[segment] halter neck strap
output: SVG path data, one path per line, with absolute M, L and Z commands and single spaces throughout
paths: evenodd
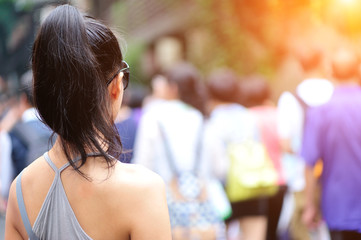
M 60 173 L 66 168 L 70 165 L 70 162 L 65 163 L 65 164 L 58 169 L 51 159 L 47 151 L 46 153 L 45 151 L 44 156 L 44 157 L 48 163 L 56 173 Z M 91 157 L 102 156 L 101 153 L 97 153 L 93 152 L 88 154 L 87 153 L 87 157 Z M 73 164 L 74 163 L 78 162 L 81 158 L 80 156 L 77 157 L 72 160 Z

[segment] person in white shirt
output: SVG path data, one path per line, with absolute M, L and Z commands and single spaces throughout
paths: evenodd
M 144 108 L 144 112 L 141 118 L 136 136 L 133 159 L 133 162 L 141 164 L 151 169 L 161 175 L 166 182 L 172 177 L 172 171 L 168 162 L 160 128 L 164 128 L 176 165 L 183 170 L 189 170 L 193 167 L 197 144 L 197 140 L 204 123 L 202 112 L 199 110 L 204 110 L 204 102 L 199 91 L 199 73 L 193 66 L 187 63 L 181 63 L 170 70 L 163 82 L 162 86 L 163 90 L 162 99 L 159 98 L 151 100 Z M 205 174 L 209 174 L 209 161 L 205 161 L 201 160 L 201 165 L 199 169 Z M 201 158 L 208 158 L 203 153 Z
M 153 100 L 147 104 L 141 119 L 137 133 L 133 157 L 134 163 L 143 165 L 159 174 L 168 184 L 179 175 L 182 182 L 182 176 L 188 175 L 182 173 L 195 173 L 205 182 L 208 190 L 208 184 L 213 180 L 218 167 L 217 162 L 219 159 L 214 137 L 210 136 L 206 130 L 206 121 L 202 113 L 205 109 L 204 95 L 201 87 L 200 78 L 198 71 L 195 67 L 187 63 L 180 63 L 173 67 L 165 75 L 166 83 L 162 86 L 167 94 L 162 94 L 162 99 Z M 182 216 L 182 209 L 177 208 L 175 205 L 169 205 L 170 216 L 174 239 L 184 239 L 177 229 L 179 221 L 189 221 L 188 215 Z M 210 239 L 225 239 L 225 226 L 219 215 L 214 223 L 215 231 Z M 193 223 L 194 225 L 185 227 L 192 234 L 207 234 L 207 227 L 203 228 L 194 226 L 198 224 L 203 224 L 202 220 L 206 218 L 202 209 L 197 209 L 201 216 L 201 220 Z M 208 219 L 214 219 L 210 210 Z M 190 230 L 194 227 L 201 232 Z M 169 186 L 169 196 L 172 194 Z

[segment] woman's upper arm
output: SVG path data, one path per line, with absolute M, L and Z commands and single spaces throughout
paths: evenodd
M 154 174 L 151 178 L 142 188 L 141 192 L 138 193 L 133 205 L 134 209 L 134 213 L 132 217 L 131 236 L 131 240 L 171 240 L 171 232 L 170 223 L 165 191 L 165 185 L 163 181 L 159 176 Z
M 6 214 L 5 233 L 5 240 L 7 240 L 26 239 L 26 235 L 25 228 L 21 229 L 22 220 L 20 214 L 17 202 L 16 193 L 16 178 L 11 185 L 9 194 L 9 198 L 7 208 Z M 25 238 L 22 237 L 24 236 Z

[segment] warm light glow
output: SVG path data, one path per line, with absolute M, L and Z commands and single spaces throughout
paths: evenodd
M 338 0 L 341 4 L 348 5 L 354 5 L 352 4 L 356 3 L 357 0 Z

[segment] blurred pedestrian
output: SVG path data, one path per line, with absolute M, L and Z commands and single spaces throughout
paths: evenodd
M 11 183 L 14 178 L 14 166 L 12 163 L 12 140 L 9 134 L 9 132 L 11 129 L 19 119 L 18 113 L 17 109 L 12 101 L 8 101 L 4 106 L 2 115 L 0 119 L 0 213 L 5 214 L 7 203 L 8 196 Z M 22 151 L 16 154 L 18 154 L 25 157 L 26 152 Z M 25 145 L 24 150 L 26 151 Z M 20 141 L 17 142 L 20 143 Z
M 229 173 L 232 169 L 231 160 L 228 151 L 230 144 L 240 144 L 249 139 L 254 139 L 257 131 L 257 126 L 255 123 L 255 119 L 246 108 L 238 103 L 245 93 L 239 87 L 239 77 L 230 69 L 216 69 L 208 77 L 207 82 L 207 86 L 209 94 L 210 110 L 211 110 L 207 130 L 215 136 L 218 141 L 219 152 L 217 162 L 218 176 L 223 182 L 227 190 L 229 182 Z M 246 239 L 263 240 L 266 238 L 267 220 L 267 200 L 260 196 L 253 196 L 252 198 L 244 200 L 236 201 L 231 200 L 232 214 L 228 220 L 228 239 Z M 239 225 L 240 233 L 235 230 Z M 242 173 L 237 173 L 240 177 Z
M 24 168 L 27 154 L 28 150 L 24 143 L 17 137 L 13 135 L 11 131 L 14 127 L 21 119 L 21 114 L 19 106 L 19 101 L 16 97 L 12 97 L 8 99 L 4 108 L 2 116 L 0 120 L 0 196 L 1 202 L 0 211 L 4 213 L 6 209 L 7 200 L 11 183 L 16 175 L 16 163 L 20 168 Z
M 310 233 L 302 221 L 302 214 L 305 204 L 305 182 L 304 173 L 305 163 L 300 155 L 305 119 L 309 108 L 315 107 L 325 103 L 329 100 L 333 92 L 333 84 L 325 78 L 322 53 L 319 49 L 309 45 L 301 45 L 296 50 L 296 56 L 300 66 L 302 67 L 302 80 L 297 86 L 295 91 L 286 91 L 282 93 L 277 103 L 278 111 L 278 130 L 281 140 L 282 152 L 282 162 L 290 196 L 289 201 L 285 204 L 290 204 L 291 208 L 285 210 L 285 222 L 283 228 L 288 229 L 291 238 L 297 240 L 305 240 L 310 239 Z
M 264 145 L 268 153 L 274 167 L 277 173 L 277 181 L 278 189 L 275 194 L 267 198 L 267 229 L 266 240 L 274 240 L 279 239 L 278 226 L 284 199 L 287 188 L 282 165 L 281 158 L 282 151 L 280 137 L 278 133 L 277 126 L 278 115 L 277 108 L 271 99 L 271 90 L 267 81 L 266 78 L 260 75 L 253 75 L 245 77 L 244 82 L 246 94 L 246 104 L 249 108 L 250 112 L 255 118 L 256 123 L 260 136 L 261 141 Z
M 171 239 L 164 184 L 159 176 L 142 167 L 122 163 L 117 160 L 121 152 L 121 142 L 113 122 L 120 108 L 123 94 L 129 79 L 129 68 L 123 59 L 117 39 L 110 29 L 98 21 L 79 12 L 76 8 L 69 5 L 62 5 L 54 9 L 44 21 L 34 43 L 32 57 L 32 67 L 34 79 L 34 96 L 35 104 L 41 118 L 58 136 L 52 148 L 22 171 L 11 186 L 6 219 L 5 239 L 165 239 Z
M 32 71 L 28 71 L 22 76 L 21 80 L 19 102 L 19 113 L 21 117 L 20 121 L 17 122 L 13 128 L 10 133 L 11 137 L 15 137 L 19 139 L 26 146 L 27 150 L 26 160 L 25 158 L 17 167 L 17 163 L 15 160 L 16 172 L 16 176 L 20 173 L 24 167 L 28 166 L 33 161 L 42 155 L 42 154 L 50 149 L 52 141 L 51 140 L 52 131 L 45 125 L 40 120 L 37 111 L 34 107 L 33 91 L 32 84 Z M 15 147 L 14 151 L 17 151 Z
M 120 157 L 120 161 L 126 163 L 131 163 L 133 156 L 133 152 L 136 134 L 140 119 L 142 115 L 143 111 L 142 107 L 143 101 L 147 93 L 144 87 L 132 87 L 134 88 L 126 89 L 128 90 L 124 95 L 122 105 L 120 110 L 115 121 L 115 125 L 121 138 L 122 142 L 123 151 Z
M 213 210 L 207 207 L 209 193 L 207 188 L 206 193 L 206 199 L 203 199 L 199 186 L 196 179 L 203 180 L 207 187 L 215 169 L 212 160 L 212 146 L 208 143 L 213 139 L 208 137 L 204 131 L 205 120 L 202 114 L 205 110 L 205 102 L 199 72 L 194 66 L 185 62 L 174 65 L 164 75 L 158 76 L 154 83 L 157 87 L 153 89 L 155 94 L 153 100 L 149 101 L 144 110 L 137 133 L 133 161 L 149 168 L 160 174 L 167 183 L 169 208 L 172 227 L 173 239 L 225 239 L 223 220 L 218 216 L 213 215 Z M 191 211 L 196 216 L 188 216 Z M 188 195 L 187 190 L 192 196 Z
M 191 168 L 193 159 L 187 155 L 194 155 L 198 130 L 203 125 L 203 118 L 202 113 L 197 109 L 204 109 L 204 100 L 201 99 L 199 92 L 199 80 L 200 76 L 197 69 L 187 63 L 181 63 L 172 68 L 163 78 L 156 81 L 162 81 L 161 96 L 156 96 L 146 104 L 140 123 L 136 138 L 134 153 L 134 163 L 140 163 L 157 172 L 167 181 L 172 177 L 172 173 L 168 165 L 164 150 L 161 143 L 162 139 L 158 124 L 161 123 L 169 136 L 169 140 L 174 152 L 174 154 L 179 162 L 181 168 Z M 160 91 L 160 87 L 155 90 Z M 206 169 L 201 167 L 202 171 Z
M 8 125 L 2 129 L 0 143 L 2 147 L 0 160 L 1 172 L 0 178 L 2 183 L 1 194 L 3 198 L 7 199 L 11 182 L 12 182 L 19 173 L 34 160 L 42 155 L 45 151 L 49 150 L 50 138 L 52 133 L 38 118 L 37 112 L 33 105 L 32 88 L 32 72 L 29 71 L 22 76 L 16 104 L 12 108 L 8 114 L 13 116 L 10 121 L 11 116 L 5 118 L 6 123 L 3 124 Z
M 359 199 L 359 193 L 361 189 L 360 161 L 361 149 L 361 124 L 361 115 L 359 110 L 361 106 L 361 90 L 358 77 L 359 60 L 354 51 L 346 48 L 340 48 L 332 57 L 331 61 L 333 74 L 336 84 L 332 97 L 326 104 L 312 108 L 307 112 L 303 142 L 301 154 L 306 162 L 305 176 L 306 180 L 306 203 L 303 215 L 303 221 L 310 229 L 314 229 L 319 224 L 321 219 L 325 220 L 330 231 L 331 239 L 361 239 L 361 203 Z M 322 216 L 319 215 L 319 206 L 315 200 L 317 181 L 312 169 L 320 158 L 322 160 L 323 168 L 321 179 L 321 210 Z

